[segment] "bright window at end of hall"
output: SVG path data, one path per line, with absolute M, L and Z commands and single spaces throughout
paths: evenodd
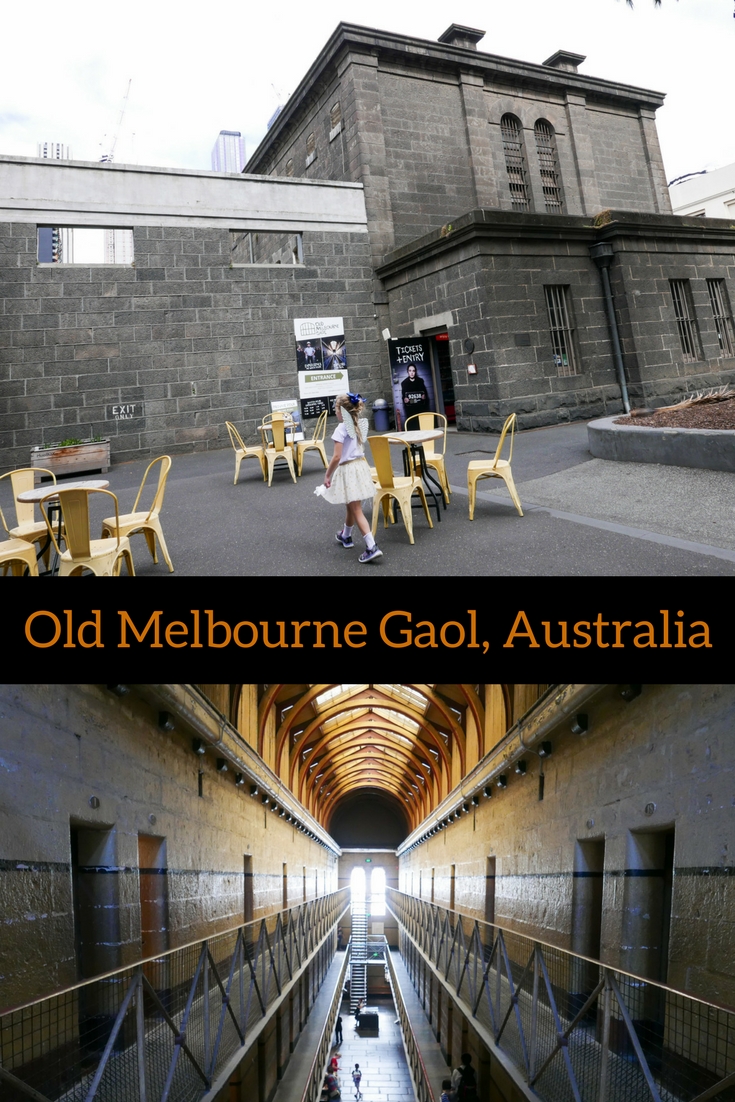
M 385 899 L 386 881 L 385 870 L 379 867 L 372 870 L 371 877 L 371 897 L 370 912 L 373 917 L 380 916 L 384 916 L 386 912 Z
M 351 903 L 364 906 L 366 894 L 366 883 L 365 870 L 360 867 L 355 867 L 352 872 L 350 881 L 351 895 Z
M 109 228 L 62 226 L 39 226 L 37 232 L 37 258 L 39 263 L 90 265 L 132 265 L 134 261 L 133 229 L 127 228 Z

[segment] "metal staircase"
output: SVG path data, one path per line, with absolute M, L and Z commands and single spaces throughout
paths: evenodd
M 350 1008 L 353 1014 L 360 1000 L 366 1000 L 367 996 L 367 927 L 368 917 L 366 913 L 364 901 L 353 899 L 351 911 L 351 936 L 350 985 Z

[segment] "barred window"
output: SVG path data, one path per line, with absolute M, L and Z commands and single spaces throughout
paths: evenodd
M 694 310 L 691 295 L 689 280 L 670 280 L 670 286 L 679 336 L 684 362 L 694 362 L 701 358 L 698 344 Z
M 733 323 L 731 310 L 724 279 L 707 279 L 707 286 L 721 352 L 725 356 L 733 356 L 735 348 L 735 341 L 733 335 Z
M 554 362 L 559 376 L 571 376 L 578 374 L 574 348 L 573 330 L 570 320 L 568 305 L 569 287 L 560 285 L 544 286 L 549 322 Z
M 520 121 L 514 116 L 506 113 L 501 120 L 501 132 L 513 210 L 526 211 L 531 209 L 529 194 L 528 177 Z
M 336 128 L 342 120 L 341 104 L 338 100 L 332 107 L 330 111 L 330 125 L 332 129 Z
M 316 140 L 315 135 L 316 134 L 312 133 L 307 137 L 306 146 L 307 155 L 310 155 L 314 153 L 316 148 Z
M 558 169 L 558 162 L 554 130 L 546 120 L 541 119 L 536 122 L 534 130 L 546 211 L 550 213 L 563 213 L 563 202 Z

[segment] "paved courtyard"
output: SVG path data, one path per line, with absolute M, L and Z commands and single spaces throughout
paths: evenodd
M 493 456 L 497 437 L 479 434 L 449 433 L 447 467 L 453 493 L 450 506 L 430 531 L 421 510 L 414 511 L 415 546 L 410 545 L 401 521 L 385 530 L 379 523 L 377 537 L 384 556 L 365 566 L 356 561 L 364 545 L 357 539 L 353 550 L 344 550 L 333 538 L 342 521 L 342 511 L 313 494 L 324 476 L 317 453 L 306 453 L 303 475 L 294 486 L 285 466 L 277 468 L 271 489 L 263 482 L 257 461 L 249 460 L 242 465 L 238 484 L 233 486 L 234 454 L 231 449 L 174 456 L 161 518 L 176 574 L 170 575 L 163 561 L 153 565 L 141 535 L 132 538 L 136 572 L 141 577 L 270 576 L 529 576 L 732 576 L 735 572 L 735 474 L 641 464 L 625 464 L 593 459 L 588 452 L 586 423 L 523 431 L 516 436 L 512 468 L 525 515 L 520 519 L 499 479 L 480 483 L 474 522 L 468 520 L 467 462 Z M 114 466 L 107 476 L 124 512 L 130 510 L 146 463 L 142 460 Z M 93 525 L 93 535 L 110 506 L 100 500 Z M 8 516 L 9 486 L 3 482 L 0 503 Z

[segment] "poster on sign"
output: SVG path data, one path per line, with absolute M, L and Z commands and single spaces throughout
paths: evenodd
M 316 417 L 325 410 L 334 415 L 336 395 L 348 391 L 347 357 L 343 318 L 308 318 L 294 320 L 295 347 L 302 418 L 307 419 Z
M 294 399 L 275 401 L 271 402 L 271 411 L 274 413 L 282 413 L 293 422 L 293 438 L 290 431 L 287 435 L 287 439 L 296 441 L 303 440 L 304 438 L 299 401 Z
M 430 345 L 428 339 L 417 337 L 403 339 L 393 338 L 388 340 L 393 399 L 396 416 L 396 425 L 400 422 L 403 427 L 407 418 L 415 414 L 436 411 L 436 406 L 430 354 Z

